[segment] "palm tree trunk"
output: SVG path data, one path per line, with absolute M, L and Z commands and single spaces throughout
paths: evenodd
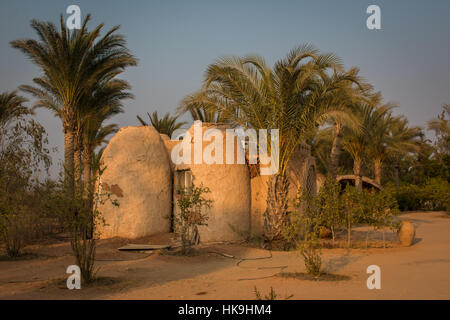
M 85 196 L 88 196 L 91 192 L 91 162 L 92 154 L 90 149 L 89 146 L 85 146 L 83 150 L 83 172 L 84 190 Z
M 374 161 L 375 180 L 379 185 L 381 185 L 382 167 L 382 161 L 380 158 L 376 158 Z
M 278 174 L 273 176 L 268 182 L 268 188 L 267 207 L 264 216 L 264 239 L 270 243 L 280 238 L 282 230 L 287 221 L 288 205 L 288 201 L 289 179 L 283 174 Z
M 395 172 L 394 170 L 395 178 L 394 176 L 395 180 L 395 186 L 398 187 L 399 185 L 399 162 L 398 157 L 395 161 L 394 168 Z
M 73 193 L 74 189 L 74 132 L 73 128 L 70 124 L 68 125 L 64 125 L 64 131 L 63 129 L 64 137 L 64 176 L 65 186 L 68 190 L 68 192 Z
M 75 188 L 76 192 L 77 192 L 81 193 L 82 179 L 82 152 L 83 146 L 80 132 L 75 133 L 75 140 L 74 161 L 74 178 Z
M 91 166 L 91 162 L 92 154 L 91 149 L 89 145 L 85 145 L 82 152 L 83 170 L 83 197 L 86 208 L 92 212 L 94 205 L 94 187 L 91 183 L 92 179 Z M 95 220 L 92 214 L 92 221 L 87 230 L 89 238 L 92 238 L 94 234 L 95 224 Z
M 342 130 L 342 126 L 341 124 L 336 122 L 334 126 L 334 135 L 333 142 L 330 155 L 330 166 L 329 170 L 332 177 L 334 179 L 336 178 L 339 165 L 339 158 L 341 151 Z
M 353 170 L 355 177 L 355 186 L 360 190 L 362 190 L 362 186 L 361 167 L 361 159 L 355 159 L 354 161 Z

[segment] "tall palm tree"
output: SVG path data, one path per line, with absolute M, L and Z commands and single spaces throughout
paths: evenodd
M 91 184 L 93 173 L 92 165 L 95 149 L 99 147 L 103 144 L 108 142 L 107 137 L 117 132 L 119 128 L 116 124 L 111 124 L 103 126 L 100 126 L 101 121 L 94 120 L 89 122 L 87 126 L 88 128 L 85 134 L 85 142 L 83 152 L 83 179 L 85 190 L 85 195 L 90 193 Z
M 417 153 L 420 149 L 420 138 L 422 134 L 422 129 L 419 127 L 409 127 L 407 119 L 404 116 L 392 117 L 389 127 L 389 133 L 386 139 L 386 153 L 390 158 L 394 159 L 395 181 L 397 187 L 399 183 L 399 162 L 401 158 L 411 153 Z M 375 175 L 375 179 L 380 185 L 381 182 L 382 158 L 378 160 L 375 156 L 374 161 Z
M 390 156 L 394 156 L 398 157 L 407 153 L 410 152 L 416 151 L 418 147 L 417 139 L 421 133 L 421 129 L 417 127 L 408 127 L 408 120 L 401 116 L 393 116 L 391 110 L 397 106 L 388 104 L 377 108 L 380 113 L 381 117 L 377 117 L 371 118 L 370 131 L 367 132 L 369 143 L 367 147 L 367 153 L 373 161 L 375 177 L 375 181 L 381 185 L 382 169 L 383 163 L 386 157 Z
M 450 116 L 450 105 L 444 103 L 442 113 L 438 117 L 428 121 L 427 125 L 427 129 L 435 132 L 436 137 L 436 141 L 435 143 L 437 151 L 437 156 L 438 160 L 442 162 L 444 155 L 449 154 L 450 150 L 450 121 L 446 118 Z
M 118 128 L 116 124 L 104 125 L 104 122 L 116 114 L 123 112 L 123 100 L 134 98 L 132 94 L 128 92 L 130 85 L 124 80 L 114 79 L 98 85 L 92 90 L 93 94 L 84 101 L 79 117 L 78 127 L 83 128 L 81 135 L 82 143 L 83 179 L 85 192 L 88 193 L 91 184 L 92 172 L 92 158 L 96 149 L 108 140 L 105 139 L 110 135 L 116 132 Z
M 361 103 L 357 103 L 357 109 L 355 110 L 355 114 L 359 119 L 361 126 L 359 130 L 355 130 L 349 127 L 345 128 L 343 143 L 343 147 L 351 156 L 353 160 L 353 173 L 355 176 L 355 186 L 360 189 L 362 189 L 362 178 L 361 169 L 365 155 L 367 155 L 369 146 L 372 143 L 371 138 L 371 134 L 375 129 L 383 117 L 390 111 L 391 107 L 388 105 L 381 105 L 377 107 L 374 103 L 363 102 Z
M 383 113 L 381 117 L 375 117 L 371 118 L 370 130 L 367 132 L 368 136 L 367 154 L 373 161 L 375 177 L 376 182 L 381 185 L 382 165 L 384 160 L 387 155 L 389 147 L 390 139 L 390 130 L 394 120 L 394 118 L 392 115 L 390 108 L 388 112 Z M 392 106 L 393 108 L 397 106 Z
M 104 82 L 111 79 L 123 71 L 126 67 L 137 65 L 136 60 L 128 51 L 124 37 L 115 33 L 120 27 L 115 27 L 110 30 L 101 38 L 100 34 L 104 24 L 101 24 L 91 31 L 87 31 L 87 24 L 90 19 L 90 14 L 86 17 L 80 29 L 72 31 L 67 29 L 61 14 L 60 23 L 60 31 L 53 23 L 32 20 L 31 26 L 38 35 L 38 40 L 29 39 L 12 41 L 11 45 L 21 51 L 36 65 L 42 70 L 42 75 L 33 79 L 35 86 L 23 85 L 20 89 L 31 94 L 37 99 L 34 107 L 44 107 L 49 109 L 62 121 L 64 137 L 64 162 L 66 186 L 73 190 L 74 182 L 74 151 L 76 147 L 75 142 L 75 134 L 77 130 L 77 112 L 84 97 L 92 94 L 91 90 L 95 83 Z
M 320 54 L 318 50 L 309 45 L 304 45 L 292 50 L 285 58 L 277 61 L 273 69 L 268 66 L 262 57 L 256 56 L 222 58 L 207 68 L 201 98 L 197 105 L 220 112 L 224 119 L 234 125 L 247 129 L 279 129 L 279 153 L 270 149 L 270 141 L 268 145 L 269 151 L 279 164 L 279 171 L 273 175 L 269 184 L 267 206 L 265 217 L 265 239 L 271 241 L 279 237 L 283 226 L 287 222 L 289 181 L 286 172 L 289 162 L 297 147 L 316 126 L 324 121 L 328 112 L 336 110 L 332 103 L 334 94 L 345 82 L 353 79 L 353 75 L 342 71 L 340 60 L 332 54 Z M 331 70 L 331 75 L 326 73 Z
M 175 130 L 179 129 L 188 122 L 177 122 L 179 116 L 171 116 L 170 113 L 166 113 L 163 118 L 159 118 L 156 110 L 151 115 L 147 113 L 151 125 L 161 134 L 165 134 L 171 137 Z M 138 115 L 137 118 L 144 127 L 150 125 L 146 122 Z
M 331 112 L 328 116 L 327 122 L 331 123 L 333 128 L 332 137 L 332 144 L 329 156 L 329 174 L 334 178 L 336 177 L 339 165 L 339 160 L 342 148 L 342 142 L 344 127 L 349 127 L 356 132 L 360 129 L 359 119 L 354 114 L 355 108 L 355 104 L 370 98 L 370 90 L 373 88 L 361 78 L 357 76 L 359 71 L 357 68 L 353 68 L 349 71 L 355 76 L 355 81 L 350 81 L 338 91 L 332 103 L 336 106 L 337 112 Z
M 28 100 L 23 97 L 17 95 L 17 91 L 13 91 L 11 92 L 5 92 L 0 94 L 0 128 L 7 126 L 10 122 L 18 117 L 24 115 L 29 114 L 33 111 L 22 105 Z

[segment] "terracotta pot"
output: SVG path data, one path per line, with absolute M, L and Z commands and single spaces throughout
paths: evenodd
M 398 232 L 398 238 L 402 246 L 410 246 L 414 242 L 415 234 L 415 228 L 413 224 L 409 221 L 404 220 L 406 221 L 401 221 L 401 226 L 399 231 Z

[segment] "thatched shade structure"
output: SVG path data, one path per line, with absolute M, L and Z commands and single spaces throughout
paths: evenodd
M 378 191 L 383 190 L 382 186 L 376 182 L 376 181 L 365 176 L 361 176 L 362 186 L 363 189 L 373 190 L 377 190 Z M 344 189 L 347 185 L 355 186 L 355 182 L 357 177 L 354 175 L 339 175 L 341 176 L 337 176 L 336 180 L 340 183 L 342 188 Z

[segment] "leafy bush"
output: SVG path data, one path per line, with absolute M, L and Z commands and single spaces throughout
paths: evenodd
M 441 210 L 450 211 L 450 184 L 446 180 L 439 178 L 431 178 L 423 185 L 419 185 L 407 184 L 397 187 L 390 185 L 386 188 L 393 196 L 397 200 L 400 210 L 404 211 L 413 210 Z
M 342 205 L 340 197 L 341 188 L 340 184 L 335 181 L 330 175 L 324 183 L 318 194 L 318 200 L 320 205 L 321 215 L 321 222 L 323 226 L 327 227 L 331 230 L 333 245 L 334 245 L 336 233 L 336 230 L 341 227 L 343 219 L 342 212 Z
M 322 263 L 320 247 L 320 243 L 316 240 L 314 241 L 312 240 L 306 241 L 302 244 L 300 249 L 302 255 L 304 259 L 305 266 L 307 273 L 316 276 L 320 276 L 322 273 Z
M 393 229 L 397 228 L 397 224 L 394 220 L 393 217 L 399 213 L 398 209 L 398 205 L 395 199 L 388 190 L 381 191 L 369 190 L 359 190 L 356 188 L 348 185 L 342 195 L 342 209 L 345 213 L 345 217 L 347 233 L 347 244 L 349 248 L 351 245 L 351 229 L 354 224 L 366 224 L 372 227 L 376 230 L 386 227 Z M 384 230 L 383 232 L 383 239 L 384 237 Z
M 22 248 L 35 237 L 40 236 L 40 227 L 44 218 L 40 205 L 42 195 L 39 191 L 42 185 L 35 177 L 44 170 L 47 172 L 51 162 L 49 155 L 49 151 L 46 147 L 47 137 L 44 129 L 40 124 L 25 116 L 20 116 L 10 125 L 0 127 L 0 239 L 4 242 L 8 256 L 15 257 L 19 255 Z
M 23 215 L 11 215 L 7 216 L 3 214 L 0 218 L 1 233 L 3 240 L 5 244 L 6 252 L 9 257 L 15 257 L 19 256 L 21 250 L 25 244 L 27 239 L 26 225 L 23 219 Z
M 320 273 L 320 233 L 325 228 L 331 230 L 334 245 L 335 234 L 337 230 L 347 230 L 347 246 L 351 248 L 351 234 L 354 224 L 367 224 L 377 230 L 386 227 L 393 229 L 397 227 L 393 217 L 399 213 L 397 202 L 390 190 L 380 191 L 359 190 L 349 185 L 342 191 L 338 182 L 328 177 L 318 195 L 314 196 L 300 193 L 294 204 L 296 211 L 289 215 L 289 224 L 283 229 L 283 237 L 289 247 L 295 247 L 300 249 L 304 258 L 306 267 L 309 273 Z
M 313 196 L 299 190 L 294 206 L 296 209 L 289 217 L 289 223 L 282 229 L 282 235 L 286 242 L 290 247 L 294 247 L 300 250 L 300 252 L 304 259 L 305 266 L 307 273 L 316 276 L 320 276 L 322 272 L 321 247 L 321 242 L 319 241 L 320 227 L 320 223 L 321 219 L 320 214 L 320 197 Z
M 92 188 L 88 188 L 91 194 L 82 194 L 82 192 L 74 192 L 66 186 L 63 180 L 60 180 L 58 184 L 54 185 L 46 206 L 48 210 L 58 215 L 63 221 L 65 228 L 70 234 L 70 242 L 73 254 L 81 272 L 81 276 L 84 283 L 89 284 L 95 280 L 95 271 L 94 267 L 96 251 L 96 240 L 100 234 L 98 227 L 106 224 L 98 208 L 100 205 L 109 201 L 115 206 L 119 206 L 119 202 L 111 197 L 111 193 L 104 191 L 99 181 L 105 169 L 104 167 L 98 170 L 98 176 L 92 180 Z
M 201 186 L 199 188 L 193 185 L 189 188 L 184 188 L 178 191 L 178 195 L 177 204 L 180 212 L 173 215 L 173 221 L 175 226 L 175 230 L 180 234 L 182 246 L 182 255 L 190 253 L 194 239 L 198 232 L 197 227 L 203 225 L 207 225 L 208 216 L 202 212 L 202 208 L 210 208 L 213 200 L 207 200 L 203 195 L 210 192 L 209 188 Z
M 341 203 L 342 213 L 343 218 L 342 220 L 343 226 L 347 231 L 347 245 L 350 249 L 351 245 L 351 234 L 352 228 L 354 224 L 364 220 L 364 193 L 355 187 L 351 186 L 347 186 L 345 190 L 340 199 Z

